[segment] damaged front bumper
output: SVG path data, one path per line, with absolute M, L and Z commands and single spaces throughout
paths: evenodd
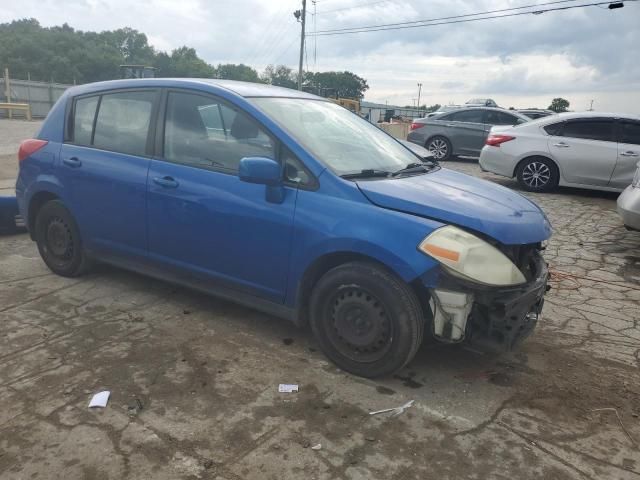
M 447 342 L 465 342 L 481 350 L 502 352 L 512 350 L 533 331 L 541 315 L 545 294 L 548 289 L 548 267 L 540 255 L 536 260 L 536 274 L 534 279 L 523 285 L 512 287 L 497 287 L 483 286 L 459 279 L 443 272 L 438 288 L 430 289 L 431 299 L 430 304 L 433 315 L 432 322 L 432 331 L 435 338 Z

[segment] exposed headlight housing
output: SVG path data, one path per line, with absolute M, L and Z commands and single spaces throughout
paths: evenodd
M 636 170 L 632 183 L 632 186 L 636 188 L 640 187 L 640 168 L 639 166 Z
M 449 225 L 436 230 L 425 238 L 418 247 L 419 250 L 437 260 L 453 274 L 471 281 L 494 286 L 507 286 L 525 283 L 526 279 L 520 270 L 514 265 L 512 261 L 496 248 L 480 238 L 457 227 Z

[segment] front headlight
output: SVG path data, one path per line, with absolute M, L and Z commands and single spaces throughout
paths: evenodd
M 488 285 L 503 286 L 520 284 L 526 282 L 524 275 L 503 253 L 485 241 L 459 228 L 449 225 L 436 230 L 424 239 L 418 246 L 419 250 L 437 260 L 454 274 L 463 278 Z
M 632 182 L 632 186 L 636 188 L 640 187 L 640 167 L 638 167 L 636 171 Z

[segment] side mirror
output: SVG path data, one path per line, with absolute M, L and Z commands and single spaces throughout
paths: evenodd
M 239 177 L 241 181 L 257 184 L 263 184 L 269 186 L 279 186 L 282 182 L 282 171 L 281 167 L 275 160 L 264 157 L 246 157 L 241 159 L 239 166 Z

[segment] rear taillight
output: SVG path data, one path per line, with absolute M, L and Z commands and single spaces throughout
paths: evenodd
M 493 134 L 488 136 L 485 143 L 490 146 L 499 147 L 501 144 L 515 139 L 515 136 L 497 134 Z
M 414 130 L 420 128 L 424 126 L 424 124 L 413 122 L 415 123 L 411 123 L 410 128 L 410 130 Z
M 34 153 L 42 148 L 47 145 L 48 141 L 37 139 L 27 139 L 22 142 L 19 148 L 18 155 L 19 161 L 22 161 Z

